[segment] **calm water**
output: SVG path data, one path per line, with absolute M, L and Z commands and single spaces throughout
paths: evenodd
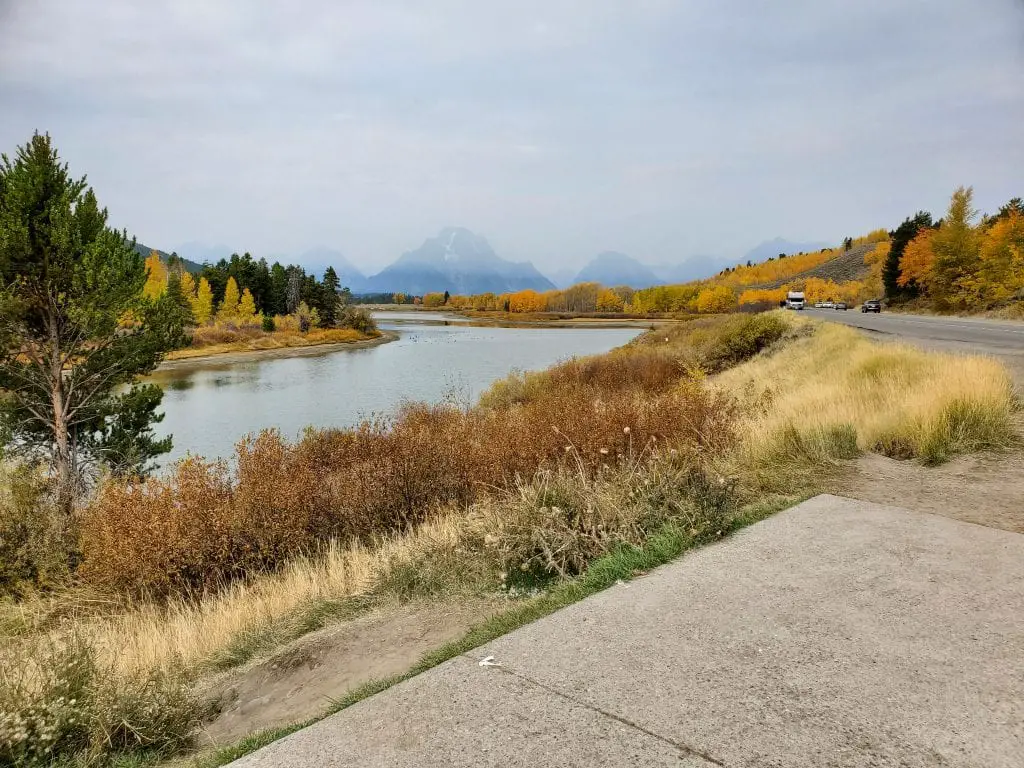
M 189 452 L 210 457 L 229 457 L 238 438 L 267 427 L 278 427 L 286 437 L 295 438 L 307 424 L 322 427 L 351 425 L 374 413 L 388 413 L 404 400 L 439 401 L 454 395 L 461 402 L 474 401 L 489 384 L 515 370 L 537 370 L 573 356 L 599 353 L 624 344 L 640 332 L 633 329 L 482 328 L 465 326 L 463 318 L 423 312 L 397 313 L 380 313 L 379 327 L 401 332 L 399 340 L 376 347 L 327 353 L 316 356 L 259 360 L 188 371 L 166 371 L 152 377 L 165 388 L 163 407 L 167 418 L 157 427 L 160 435 L 173 434 L 174 451 L 161 462 L 165 465 Z

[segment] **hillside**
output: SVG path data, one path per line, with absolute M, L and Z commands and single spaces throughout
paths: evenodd
M 159 255 L 162 261 L 166 264 L 173 255 L 158 249 L 152 248 L 141 243 L 136 242 L 135 247 L 136 252 L 144 257 L 148 257 L 154 251 Z M 188 259 L 182 258 L 178 257 L 185 269 L 191 273 L 196 274 L 202 271 L 203 267 L 202 265 Z
M 793 282 L 814 278 L 840 283 L 864 280 L 870 276 L 870 268 L 864 258 L 876 247 L 878 243 L 865 243 L 852 247 L 849 251 L 840 250 L 838 255 L 818 265 L 789 276 L 763 283 L 749 286 L 758 289 L 771 289 L 780 288 Z

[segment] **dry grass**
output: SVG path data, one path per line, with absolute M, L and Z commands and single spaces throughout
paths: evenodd
M 361 341 L 378 337 L 378 332 L 365 333 L 349 328 L 314 329 L 304 333 L 286 330 L 267 333 L 256 327 L 230 328 L 212 326 L 195 329 L 192 345 L 186 348 L 173 351 L 167 356 L 167 360 L 181 360 L 227 353 L 290 348 Z
M 850 457 L 861 451 L 874 451 L 898 458 L 915 458 L 927 463 L 941 463 L 956 453 L 1003 448 L 1016 441 L 1012 420 L 1016 402 L 1009 373 L 998 361 L 989 358 L 934 353 L 899 344 L 876 344 L 853 329 L 829 323 L 814 325 L 795 319 L 791 321 L 805 332 L 776 355 L 763 357 L 728 370 L 719 376 L 715 385 L 745 402 L 748 411 L 739 428 L 743 434 L 739 465 L 759 474 L 766 485 L 795 481 L 791 468 L 806 477 L 822 464 Z

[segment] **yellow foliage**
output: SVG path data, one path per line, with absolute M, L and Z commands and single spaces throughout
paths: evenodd
M 879 228 L 870 232 L 866 235 L 853 239 L 852 244 L 853 246 L 873 243 L 878 243 L 889 242 L 890 236 L 887 230 L 883 228 Z
M 250 323 L 257 320 L 257 311 L 253 295 L 247 287 L 243 292 L 239 303 L 238 314 L 239 321 L 243 323 Z
M 423 306 L 434 308 L 444 306 L 444 294 L 435 292 L 436 293 L 427 293 L 423 298 Z
M 199 283 L 196 295 L 189 299 L 192 307 L 193 315 L 197 323 L 201 326 L 209 323 L 213 315 L 213 296 L 211 287 L 206 277 L 201 277 Z
M 237 318 L 239 310 L 240 298 L 239 289 L 234 277 L 229 277 L 226 285 L 224 298 L 217 315 L 218 321 L 232 321 Z
M 722 313 L 730 310 L 736 306 L 736 298 L 731 289 L 723 285 L 702 289 L 694 301 L 694 309 L 701 314 Z
M 599 311 L 612 312 L 622 312 L 624 305 L 622 298 L 614 291 L 605 287 L 598 292 L 596 303 L 596 308 Z
M 784 287 L 775 289 L 749 289 L 742 292 L 737 300 L 740 305 L 767 303 L 779 304 L 786 299 L 787 289 Z
M 147 279 L 143 289 L 143 295 L 150 299 L 156 299 L 164 293 L 167 287 L 168 277 L 168 272 L 157 251 L 152 251 L 145 261 L 145 265 L 147 272 Z
M 191 273 L 183 269 L 181 272 L 181 290 L 184 297 L 190 301 L 196 296 L 196 285 L 195 280 Z

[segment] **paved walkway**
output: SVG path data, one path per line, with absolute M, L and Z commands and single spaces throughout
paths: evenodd
M 684 557 L 639 580 L 607 590 L 371 698 L 236 762 L 235 766 L 385 766 L 425 768 L 431 766 L 694 766 L 862 766 L 1019 768 L 1024 765 L 1024 535 L 832 496 L 821 496 Z M 479 666 L 485 656 L 494 656 L 500 667 Z

